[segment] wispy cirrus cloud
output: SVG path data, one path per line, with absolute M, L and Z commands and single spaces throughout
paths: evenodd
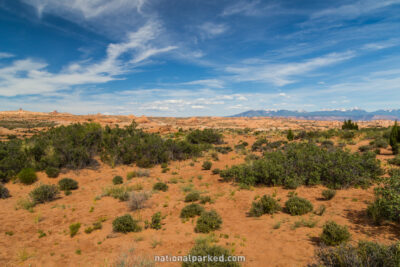
M 295 76 L 309 73 L 323 67 L 331 65 L 350 59 L 355 56 L 354 52 L 348 51 L 350 52 L 338 53 L 333 53 L 323 56 L 314 58 L 301 62 L 296 62 L 281 64 L 253 64 L 242 67 L 242 66 L 227 67 L 225 70 L 230 73 L 234 74 L 235 81 L 253 81 L 270 83 L 279 86 L 283 86 L 295 82 Z
M 182 83 L 184 85 L 198 85 L 213 88 L 223 88 L 225 83 L 221 80 L 217 79 L 206 79 L 202 80 L 198 80 Z
M 361 0 L 350 4 L 347 4 L 336 7 L 324 9 L 311 14 L 310 18 L 313 20 L 318 19 L 324 20 L 328 20 L 333 21 L 331 20 L 351 19 L 356 18 L 363 15 L 374 12 L 386 7 L 396 4 L 400 4 L 400 0 L 382 0 L 378 1 L 372 0 Z
M 47 93 L 69 88 L 72 86 L 90 84 L 99 84 L 108 82 L 117 79 L 121 79 L 120 75 L 129 72 L 139 63 L 143 63 L 149 58 L 157 54 L 173 50 L 177 48 L 176 46 L 170 46 L 159 48 L 153 47 L 150 41 L 156 38 L 160 31 L 160 26 L 158 23 L 150 22 L 134 32 L 129 33 L 126 41 L 108 45 L 105 58 L 96 63 L 76 62 L 68 65 L 61 71 L 57 73 L 53 73 L 46 70 L 47 64 L 37 60 L 31 59 L 15 60 L 10 65 L 0 68 L 0 95 L 5 96 L 25 95 L 34 94 Z M 121 58 L 127 54 L 128 60 Z

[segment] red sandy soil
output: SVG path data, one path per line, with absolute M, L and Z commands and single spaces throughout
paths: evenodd
M 322 186 L 310 187 L 301 187 L 296 190 L 298 196 L 309 199 L 317 209 L 322 204 L 327 207 L 323 216 L 308 214 L 301 216 L 291 216 L 283 212 L 273 215 L 266 215 L 256 218 L 246 216 L 255 197 L 274 193 L 283 206 L 289 191 L 280 187 L 257 187 L 250 190 L 240 190 L 237 185 L 221 182 L 218 175 L 212 175 L 211 171 L 202 170 L 201 165 L 204 160 L 211 157 L 206 155 L 190 167 L 191 160 L 170 163 L 170 172 L 161 173 L 160 165 L 150 169 L 150 177 L 134 178 L 127 182 L 125 177 L 128 171 L 137 170 L 137 166 L 119 166 L 112 168 L 101 163 L 97 169 L 86 169 L 78 171 L 66 171 L 57 178 L 49 178 L 43 173 L 38 173 L 39 181 L 31 186 L 10 183 L 6 185 L 13 197 L 0 201 L 0 266 L 111 266 L 124 255 L 153 259 L 153 255 L 186 255 L 193 246 L 196 238 L 203 236 L 194 232 L 195 219 L 184 222 L 179 218 L 180 211 L 187 204 L 183 200 L 186 194 L 181 188 L 190 184 L 205 195 L 211 196 L 215 203 L 205 205 L 207 210 L 214 209 L 221 215 L 223 222 L 221 230 L 215 231 L 219 244 L 232 250 L 234 255 L 246 255 L 246 262 L 242 266 L 305 266 L 314 260 L 314 252 L 318 247 L 318 237 L 322 230 L 322 225 L 328 220 L 333 220 L 342 225 L 347 225 L 352 236 L 352 243 L 361 240 L 371 240 L 387 243 L 398 241 L 399 228 L 394 225 L 375 226 L 366 215 L 366 206 L 374 199 L 372 186 L 369 190 L 357 189 L 339 190 L 334 198 L 328 202 L 321 199 Z M 149 121 L 138 125 L 148 130 L 159 131 L 166 128 L 166 132 L 174 131 L 181 127 L 204 127 L 278 129 L 290 128 L 295 129 L 319 129 L 337 127 L 341 122 L 321 122 L 263 118 L 253 119 L 215 118 L 211 121 L 207 118 L 187 119 L 159 118 L 145 118 Z M 133 212 L 129 210 L 127 203 L 109 197 L 95 198 L 101 195 L 103 187 L 112 186 L 112 178 L 116 175 L 121 175 L 127 185 L 142 184 L 145 191 L 151 191 L 153 184 L 161 180 L 169 185 L 169 191 L 153 193 L 146 208 Z M 31 190 L 40 183 L 55 184 L 65 176 L 79 181 L 79 189 L 74 191 L 68 196 L 61 194 L 59 199 L 49 203 L 37 205 L 32 213 L 23 209 L 16 209 L 17 203 L 21 198 L 26 198 Z M 150 220 L 152 215 L 160 210 L 165 217 L 162 230 L 145 229 L 140 233 L 118 234 L 112 232 L 112 222 L 116 217 L 128 213 L 140 221 Z M 7 114 L 1 113 L 0 117 L 30 119 L 49 119 L 52 115 L 60 125 L 90 120 L 106 124 L 129 124 L 133 116 L 76 116 L 65 114 Z M 213 161 L 213 168 L 223 169 L 227 166 L 243 162 L 245 156 L 234 151 L 225 155 L 219 154 L 219 161 Z M 256 137 L 225 133 L 225 139 L 231 147 L 241 140 L 253 143 Z M 100 218 L 107 218 L 102 229 L 86 234 L 83 230 Z M 307 220 L 317 220 L 317 225 L 313 228 L 301 227 L 293 230 L 293 224 L 303 218 Z M 74 238 L 69 236 L 69 225 L 77 222 L 82 224 L 79 232 Z M 389 125 L 393 122 L 361 122 L 361 126 L 374 125 Z M 180 266 L 180 263 L 157 263 L 156 266 Z M 47 236 L 39 238 L 38 229 L 44 231 Z M 349 148 L 355 150 L 366 141 L 363 141 Z M 170 182 L 172 178 L 178 178 L 179 182 L 175 184 Z M 390 155 L 381 155 L 381 159 L 391 158 Z M 5 235 L 7 231 L 13 231 L 13 236 Z M 281 223 L 279 229 L 274 229 L 279 222 Z M 80 256 L 75 252 L 81 250 Z M 391 152 L 382 150 L 384 154 Z

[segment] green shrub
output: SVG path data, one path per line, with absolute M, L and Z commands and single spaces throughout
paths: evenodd
M 9 191 L 4 185 L 0 183 L 0 199 L 5 199 L 9 197 L 10 197 Z
M 332 246 L 338 245 L 349 240 L 351 236 L 349 232 L 348 231 L 346 226 L 341 226 L 337 224 L 333 221 L 329 221 L 323 225 L 323 231 L 321 235 L 321 240 L 325 245 Z
M 39 185 L 39 186 L 32 190 L 29 194 L 29 195 L 33 202 L 35 204 L 48 202 L 53 200 L 59 195 L 59 191 L 56 185 Z
M 313 206 L 311 202 L 306 199 L 295 196 L 293 196 L 287 200 L 285 204 L 285 208 L 286 212 L 287 212 L 293 216 L 298 215 L 302 215 L 312 211 L 313 210 Z
M 205 261 L 187 261 L 182 263 L 182 267 L 208 267 L 212 266 L 217 267 L 239 267 L 240 265 L 239 263 L 231 261 L 216 261 L 208 262 L 208 258 L 210 257 L 214 260 L 214 257 L 228 259 L 231 255 L 229 250 L 217 245 L 212 245 L 208 240 L 204 239 L 196 240 L 195 246 L 189 251 L 189 256 L 198 258 L 205 259 Z
M 222 154 L 226 154 L 234 150 L 229 146 L 217 146 L 216 145 L 215 150 L 218 152 Z
M 395 156 L 394 158 L 390 159 L 388 159 L 387 163 L 388 161 L 388 163 L 393 165 L 400 166 L 400 155 Z
M 200 195 L 198 191 L 197 193 L 195 190 L 195 192 L 191 192 L 185 196 L 185 200 L 183 201 L 188 202 L 194 202 L 199 200 L 200 199 Z
M 221 144 L 223 141 L 222 134 L 221 134 L 216 131 L 212 129 L 207 129 L 201 130 L 197 129 L 187 134 L 186 139 L 187 141 L 193 144 L 205 144 L 203 143 L 210 144 Z
M 126 233 L 131 232 L 140 232 L 142 229 L 137 220 L 135 220 L 128 214 L 121 216 L 116 218 L 112 223 L 113 229 L 113 231 L 118 232 Z
M 322 195 L 325 200 L 329 200 L 333 198 L 336 194 L 336 190 L 331 189 L 327 189 L 322 191 Z
M 162 221 L 162 217 L 161 212 L 156 212 L 158 213 L 153 214 L 151 221 L 150 228 L 158 230 L 162 228 L 161 221 Z
M 372 147 L 368 145 L 364 145 L 362 146 L 361 146 L 357 149 L 361 152 L 364 152 L 369 151 L 373 148 Z
M 218 213 L 214 210 L 207 212 L 206 211 L 202 212 L 200 216 L 197 221 L 196 227 L 195 228 L 195 232 L 200 233 L 208 233 L 212 231 L 220 229 L 222 222 L 222 220 Z
M 153 190 L 166 192 L 168 189 L 168 185 L 164 183 L 160 182 L 157 182 L 157 183 L 153 185 Z
M 388 146 L 389 145 L 387 140 L 383 138 L 381 138 L 377 139 L 374 143 L 374 146 L 378 148 L 387 148 Z
M 287 137 L 288 140 L 291 141 L 294 139 L 294 135 L 291 129 L 289 129 L 286 137 Z
M 395 243 L 391 245 L 383 245 L 378 243 L 365 241 L 360 241 L 356 246 L 345 243 L 335 247 L 323 247 L 318 250 L 316 254 L 317 256 L 317 260 L 316 264 L 310 266 L 341 267 L 368 266 L 380 266 L 395 267 L 400 266 L 400 255 L 399 251 L 400 243 Z
M 212 203 L 213 201 L 210 196 L 200 196 L 200 202 L 201 204 Z
M 183 218 L 191 218 L 197 216 L 199 216 L 204 210 L 204 208 L 198 204 L 194 203 L 191 204 L 186 206 L 181 210 L 180 217 Z
M 123 178 L 120 176 L 115 176 L 112 181 L 114 185 L 122 184 L 123 182 Z
M 220 173 L 220 169 L 218 168 L 212 170 L 212 174 L 214 174 L 215 175 Z
M 65 191 L 70 190 L 74 190 L 78 189 L 78 182 L 70 178 L 63 178 L 58 182 L 60 190 Z
M 210 170 L 212 166 L 212 162 L 208 161 L 204 161 L 206 162 L 203 162 L 202 167 L 203 170 Z
M 69 227 L 70 233 L 70 237 L 74 237 L 78 232 L 81 226 L 81 224 L 79 223 L 73 223 L 75 224 L 71 224 Z
M 276 151 L 264 152 L 264 157 L 259 159 L 251 160 L 243 164 L 233 166 L 227 169 L 220 171 L 220 176 L 226 181 L 234 181 L 240 184 L 255 185 L 259 184 L 270 186 L 282 185 L 288 188 L 294 188 L 300 185 L 313 185 L 322 184 L 331 188 L 339 189 L 354 186 L 369 187 L 383 172 L 374 152 L 369 152 L 361 154 L 357 153 L 353 153 L 337 148 L 326 149 L 311 143 L 290 143 Z
M 50 166 L 46 168 L 45 171 L 45 172 L 49 178 L 54 178 L 58 177 L 58 176 L 60 172 L 61 171 L 57 168 Z
M 17 176 L 20 182 L 26 185 L 28 185 L 32 184 L 37 181 L 37 176 L 34 169 L 32 168 L 24 168 L 19 172 Z
M 131 180 L 132 178 L 136 177 L 136 172 L 135 171 L 131 171 L 127 173 L 127 180 Z
M 250 210 L 249 215 L 250 216 L 255 217 L 259 217 L 263 215 L 264 214 L 273 214 L 281 210 L 281 206 L 279 204 L 277 200 L 270 196 L 265 195 L 258 201 L 254 201 Z
M 384 179 L 382 186 L 375 188 L 375 201 L 371 204 L 369 206 L 367 210 L 368 215 L 373 219 L 376 224 L 380 224 L 382 221 L 386 220 L 396 222 L 400 222 L 400 172 L 393 172 L 389 178 Z
M 350 120 L 345 121 L 347 120 L 345 120 L 342 126 L 342 129 L 345 130 L 358 130 L 359 128 L 357 124 L 357 123 L 354 122 L 353 124 L 352 120 L 348 119 Z

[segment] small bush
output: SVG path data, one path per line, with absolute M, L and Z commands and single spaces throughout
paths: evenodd
M 81 226 L 81 224 L 79 223 L 74 223 L 76 224 L 71 224 L 69 227 L 70 233 L 70 237 L 74 237 L 78 232 Z
M 131 232 L 140 232 L 142 229 L 137 220 L 135 220 L 128 214 L 121 216 L 116 218 L 112 223 L 113 229 L 113 231 L 118 232 L 126 233 Z
M 45 170 L 45 172 L 49 178 L 57 178 L 59 176 L 60 170 L 58 168 L 49 166 Z
M 162 217 L 161 212 L 159 212 L 155 213 L 152 217 L 151 224 L 150 223 L 150 228 L 158 230 L 162 228 L 161 221 L 162 221 Z
M 367 266 L 371 267 L 374 266 L 384 266 L 391 267 L 400 266 L 400 255 L 399 250 L 400 242 L 389 245 L 383 245 L 378 243 L 365 241 L 360 241 L 357 246 L 345 243 L 335 247 L 323 247 L 318 250 L 316 254 L 317 256 L 317 263 L 309 266 L 342 267 Z
M 190 250 L 189 254 L 193 257 L 199 258 L 206 259 L 205 261 L 186 261 L 182 263 L 182 267 L 207 267 L 211 266 L 220 267 L 239 267 L 240 265 L 238 262 L 228 261 L 208 262 L 208 257 L 214 258 L 215 257 L 227 259 L 231 256 L 231 254 L 228 249 L 222 247 L 217 245 L 211 245 L 207 239 L 200 239 L 196 241 L 195 246 Z
M 30 192 L 29 195 L 33 202 L 35 204 L 48 202 L 53 200 L 58 196 L 59 192 L 57 186 L 53 185 L 40 185 Z
M 103 189 L 102 196 L 110 196 L 121 201 L 127 201 L 129 198 L 129 191 L 130 193 L 133 189 L 133 187 L 131 187 L 120 185 L 116 185 L 114 186 L 110 186 Z
M 58 184 L 59 184 L 59 186 L 60 190 L 65 191 L 70 190 L 74 190 L 78 189 L 78 182 L 70 178 L 64 178 L 60 180 Z
M 321 240 L 325 245 L 332 246 L 338 245 L 344 242 L 347 242 L 350 238 L 350 234 L 345 226 L 341 226 L 337 224 L 333 221 L 328 221 L 323 227 L 323 231 L 321 235 Z
M 333 198 L 336 194 L 336 190 L 331 189 L 327 189 L 322 191 L 322 195 L 325 200 L 329 200 Z
M 199 216 L 204 210 L 204 208 L 198 204 L 194 203 L 189 205 L 188 205 L 184 207 L 181 211 L 180 216 L 182 218 L 191 218 L 197 216 Z
M 127 180 L 131 180 L 132 178 L 136 177 L 136 172 L 132 171 L 127 173 L 127 178 L 126 176 Z
M 132 192 L 130 195 L 129 199 L 128 206 L 131 211 L 133 211 L 144 208 L 145 206 L 146 201 L 150 198 L 150 194 L 145 192 Z
M 366 152 L 371 150 L 372 148 L 372 147 L 368 145 L 364 145 L 362 146 L 361 146 L 357 149 L 361 152 Z
M 252 206 L 249 213 L 249 216 L 255 217 L 259 217 L 263 215 L 264 214 L 273 214 L 281 210 L 281 206 L 279 204 L 277 200 L 270 196 L 264 195 L 260 200 L 256 202 L 256 201 L 252 203 Z
M 4 186 L 2 186 L 4 185 L 0 183 L 0 199 L 5 199 L 9 197 L 10 197 L 9 190 Z
M 222 134 L 218 133 L 216 130 L 211 129 L 197 130 L 199 129 L 196 130 L 191 132 L 186 136 L 186 140 L 191 143 L 194 144 L 221 144 L 223 141 Z
M 122 184 L 123 182 L 123 178 L 120 176 L 115 176 L 112 181 L 114 185 Z
M 150 171 L 145 169 L 137 169 L 139 170 L 135 171 L 135 176 L 133 177 L 149 177 L 150 175 Z
M 201 196 L 200 198 L 200 202 L 201 204 L 212 203 L 213 201 L 210 196 Z
M 222 222 L 222 220 L 218 213 L 214 210 L 207 212 L 206 211 L 202 212 L 200 216 L 197 221 L 196 227 L 195 228 L 195 232 L 200 233 L 208 233 L 212 231 L 220 229 Z
M 215 175 L 220 173 L 220 169 L 218 168 L 212 170 L 212 174 L 214 174 Z
M 160 182 L 159 182 L 155 184 L 154 183 L 153 190 L 166 192 L 168 189 L 168 185 L 164 183 Z
M 32 184 L 37 181 L 37 176 L 34 169 L 32 168 L 24 168 L 19 172 L 17 176 L 20 182 L 26 185 L 28 185 Z
M 312 211 L 313 210 L 313 206 L 311 202 L 306 199 L 295 196 L 293 196 L 286 201 L 285 206 L 286 211 L 293 216 L 298 215 L 302 215 Z
M 184 201 L 187 202 L 194 202 L 199 200 L 200 198 L 200 196 L 199 192 L 192 192 L 188 194 L 187 194 Z
M 212 162 L 208 161 L 204 161 L 206 162 L 203 162 L 202 167 L 203 170 L 210 170 L 212 166 Z

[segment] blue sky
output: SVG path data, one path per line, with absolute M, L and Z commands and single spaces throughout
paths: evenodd
M 57 111 L 78 114 L 94 113 L 147 115 L 158 116 L 231 115 L 250 109 L 267 109 L 314 110 L 358 107 L 367 110 L 400 108 L 400 0 L 321 1 L 301 0 L 272 1 L 178 0 L 0 0 L 0 110 L 22 109 L 37 111 Z

